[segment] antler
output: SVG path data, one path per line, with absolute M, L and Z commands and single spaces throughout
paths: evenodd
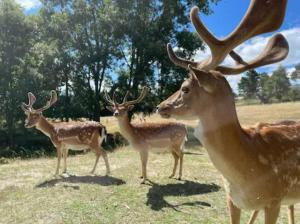
M 261 53 L 259 56 L 258 56 L 253 60 L 248 63 L 244 62 L 242 58 L 237 54 L 235 53 L 236 60 L 237 64 L 235 67 L 217 66 L 216 70 L 220 71 L 221 73 L 226 75 L 229 74 L 239 74 L 247 70 L 251 69 L 265 65 L 274 63 L 283 60 L 288 54 L 289 50 L 289 46 L 286 40 L 282 34 L 276 34 L 269 40 L 265 48 Z
M 115 96 L 115 91 L 113 95 L 113 101 L 110 97 L 106 91 L 105 94 L 105 100 L 109 103 L 113 105 L 122 105 L 127 106 L 135 104 L 140 102 L 144 99 L 148 92 L 148 87 L 144 86 L 140 95 L 136 100 L 128 101 L 127 100 L 128 96 L 130 92 L 128 90 L 126 93 L 121 104 L 116 101 Z
M 126 103 L 128 96 L 130 92 L 128 91 L 127 91 L 123 99 L 123 102 L 121 103 Z
M 29 92 L 28 93 L 28 102 L 30 103 L 26 104 L 23 102 L 21 106 L 21 108 L 25 111 L 33 110 L 32 109 L 32 107 L 36 100 L 36 98 L 33 93 Z
M 244 17 L 235 30 L 224 39 L 220 40 L 213 36 L 200 19 L 198 15 L 199 9 L 196 7 L 192 8 L 190 15 L 193 24 L 198 34 L 208 45 L 211 51 L 211 57 L 200 62 L 195 62 L 183 59 L 177 56 L 173 51 L 170 45 L 167 47 L 170 60 L 177 65 L 187 69 L 189 64 L 203 70 L 213 70 L 222 62 L 229 53 L 237 61 L 242 61 L 238 58 L 236 53 L 232 51 L 235 47 L 254 36 L 264 33 L 273 31 L 279 28 L 282 23 L 285 13 L 287 0 L 252 0 L 250 5 Z M 279 52 L 275 54 L 264 51 L 264 55 L 262 54 L 258 57 L 262 62 L 250 65 L 252 68 L 263 65 L 275 62 L 284 58 L 285 53 L 288 49 L 285 44 L 281 45 L 285 47 L 276 47 L 277 51 L 282 49 L 283 53 Z M 284 42 L 280 39 L 279 43 L 276 37 L 275 39 L 276 46 Z M 274 48 L 269 50 L 273 52 Z M 260 58 L 261 56 L 265 56 L 265 58 Z M 236 72 L 235 68 L 232 69 Z
M 105 93 L 104 98 L 109 104 L 113 105 L 116 103 L 112 100 L 106 90 Z
M 45 106 L 41 108 L 36 110 L 37 112 L 41 112 L 51 107 L 57 100 L 57 94 L 55 90 L 52 90 L 51 92 L 51 96 L 49 102 L 48 100 Z
M 129 105 L 133 105 L 140 102 L 144 99 L 147 94 L 149 89 L 147 88 L 149 87 L 144 86 L 140 95 L 136 100 L 128 101 L 123 102 L 122 104 L 127 106 Z M 127 94 L 124 96 L 127 98 L 126 96 Z

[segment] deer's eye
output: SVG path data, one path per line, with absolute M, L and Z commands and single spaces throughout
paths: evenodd
M 184 94 L 185 92 L 185 94 L 189 92 L 190 91 L 188 87 L 182 87 L 182 89 L 181 89 Z

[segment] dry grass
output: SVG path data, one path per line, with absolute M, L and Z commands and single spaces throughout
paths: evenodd
M 211 163 L 205 150 L 196 145 L 187 148 L 184 160 L 184 181 L 166 178 L 171 173 L 172 157 L 168 154 L 151 154 L 149 159 L 148 172 L 149 177 L 153 183 L 148 185 L 139 185 L 140 163 L 138 154 L 129 147 L 125 147 L 109 154 L 109 159 L 112 169 L 112 175 L 104 178 L 105 169 L 103 161 L 99 162 L 96 176 L 88 174 L 92 167 L 95 157 L 91 154 L 73 156 L 68 159 L 68 166 L 71 177 L 57 178 L 52 177 L 56 163 L 56 158 L 46 158 L 30 160 L 11 160 L 9 164 L 0 165 L 0 223 L 113 223 L 228 223 L 225 195 L 220 174 L 216 171 Z M 238 111 L 242 124 L 247 125 L 254 124 L 261 120 L 270 122 L 282 119 L 300 119 L 300 103 L 287 103 L 285 104 L 249 106 L 239 106 Z M 114 118 L 106 118 L 102 123 L 108 126 L 109 131 L 118 131 L 118 126 Z M 278 223 L 287 223 L 286 214 L 286 209 L 284 208 Z M 157 121 L 162 119 L 155 115 L 145 119 L 149 121 Z M 249 212 L 244 212 L 242 224 L 249 218 Z M 296 220 L 300 220 L 300 208 L 296 208 Z M 194 126 L 196 122 L 188 122 L 188 126 Z M 261 215 L 257 223 L 263 223 Z M 139 118 L 135 118 L 137 122 L 141 122 Z

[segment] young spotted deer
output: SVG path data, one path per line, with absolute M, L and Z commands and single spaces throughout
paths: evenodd
M 129 142 L 133 148 L 139 151 L 142 165 L 142 183 L 146 183 L 145 182 L 147 178 L 147 174 L 146 170 L 148 158 L 148 152 L 154 149 L 159 149 L 166 148 L 170 150 L 174 158 L 174 165 L 172 173 L 170 177 L 174 177 L 177 169 L 178 159 L 179 161 L 179 180 L 182 176 L 183 154 L 183 146 L 186 138 L 187 132 L 185 127 L 183 124 L 171 122 L 149 123 L 145 122 L 145 123 L 136 124 L 130 123 L 128 115 L 128 111 L 133 109 L 134 105 L 142 101 L 146 95 L 148 90 L 145 86 L 137 100 L 127 101 L 127 99 L 129 92 L 127 92 L 122 103 L 118 103 L 113 96 L 113 100 L 109 97 L 107 93 L 105 95 L 106 101 L 111 105 L 106 108 L 111 111 L 118 121 L 121 133 Z
M 110 169 L 108 160 L 107 155 L 105 151 L 101 146 L 102 142 L 106 137 L 106 128 L 101 124 L 97 122 L 92 121 L 80 122 L 71 122 L 51 123 L 43 116 L 42 112 L 46 110 L 52 106 L 57 100 L 57 94 L 55 91 L 51 91 L 51 97 L 44 107 L 38 109 L 34 109 L 33 106 L 37 98 L 29 91 L 28 96 L 29 104 L 22 103 L 22 108 L 26 114 L 27 118 L 25 122 L 25 127 L 30 128 L 34 127 L 39 130 L 43 133 L 48 136 L 55 147 L 57 151 L 57 166 L 55 174 L 56 176 L 59 172 L 61 158 L 63 155 L 64 162 L 63 173 L 66 173 L 67 169 L 66 164 L 66 160 L 68 153 L 68 149 L 75 150 L 79 150 L 90 149 L 94 151 L 96 155 L 96 160 L 93 168 L 91 173 L 94 173 L 100 156 L 102 155 L 104 159 L 106 167 L 106 175 L 110 174 Z
M 231 224 L 240 224 L 241 209 L 256 210 L 264 210 L 265 218 L 265 224 L 276 224 L 281 205 L 290 205 L 290 223 L 294 223 L 293 217 L 293 204 L 300 202 L 300 122 L 290 122 L 277 125 L 262 125 L 257 128 L 242 128 L 239 122 L 235 106 L 234 96 L 225 75 L 236 74 L 265 65 L 271 64 L 282 60 L 287 56 L 289 49 L 286 39 L 280 34 L 276 34 L 270 39 L 262 53 L 252 61 L 246 62 L 232 50 L 251 37 L 278 29 L 282 23 L 285 13 L 287 0 L 252 0 L 244 18 L 233 32 L 221 40 L 214 37 L 201 21 L 198 15 L 198 8 L 194 7 L 191 11 L 191 20 L 201 38 L 206 42 L 211 50 L 211 57 L 199 62 L 191 61 L 178 57 L 169 44 L 167 48 L 170 59 L 174 64 L 189 70 L 189 78 L 184 81 L 180 89 L 158 106 L 158 112 L 164 117 L 177 117 L 183 119 L 196 119 L 200 122 L 194 132 L 207 150 L 211 160 L 216 168 L 221 172 L 225 180 Z M 220 65 L 228 54 L 238 63 L 233 68 Z

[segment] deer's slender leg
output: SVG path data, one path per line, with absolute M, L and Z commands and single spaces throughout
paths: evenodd
M 277 206 L 268 207 L 270 208 L 265 208 L 265 224 L 276 224 L 277 219 L 280 211 L 280 205 L 275 205 Z
M 227 201 L 227 205 L 229 210 L 230 216 L 230 223 L 233 224 L 240 224 L 241 209 L 240 209 L 234 205 L 230 197 L 228 195 Z
M 96 158 L 93 169 L 91 169 L 93 170 L 89 173 L 94 174 L 96 168 L 101 154 L 100 148 L 99 147 L 95 147 L 93 148 L 92 148 L 96 156 Z
M 66 173 L 67 171 L 67 163 L 66 159 L 67 161 L 68 152 L 68 148 L 64 147 L 63 150 L 63 154 L 64 164 L 63 173 Z
M 106 151 L 102 148 L 100 147 L 103 158 L 105 163 L 106 169 L 106 175 L 109 175 L 110 173 L 110 166 L 108 160 Z
M 57 166 L 55 174 L 56 175 L 60 174 L 59 173 L 60 163 L 62 155 L 62 150 L 61 146 L 58 146 L 56 147 L 57 151 Z
M 249 224 L 254 224 L 254 222 L 256 219 L 258 215 L 259 211 L 260 210 L 255 210 L 252 214 L 252 215 L 248 223 Z
M 174 151 L 171 151 L 172 154 L 174 158 L 174 165 L 172 173 L 169 177 L 170 178 L 174 177 L 177 169 L 178 161 L 179 157 L 177 155 Z
M 291 224 L 295 224 L 294 215 L 294 205 L 290 205 L 288 208 L 288 218 L 289 222 L 287 223 Z
M 180 150 L 179 154 L 180 152 L 179 159 L 180 163 L 179 168 L 179 178 L 177 179 L 181 180 L 182 176 L 183 161 L 183 155 L 184 155 L 182 151 Z
M 140 155 L 142 166 L 142 173 L 143 179 L 142 177 L 142 182 L 141 182 L 142 184 L 145 183 L 145 182 L 147 178 L 147 167 L 148 155 L 148 151 L 142 150 L 140 150 Z

